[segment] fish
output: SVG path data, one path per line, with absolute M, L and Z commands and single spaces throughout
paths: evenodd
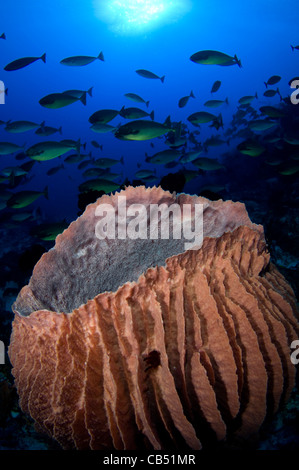
M 50 176 L 54 175 L 55 174 L 62 169 L 65 169 L 64 163 L 61 164 L 61 165 L 53 167 L 47 171 L 47 175 Z
M 113 131 L 117 130 L 117 127 L 111 125 L 106 123 L 96 122 L 90 126 L 90 128 L 93 132 L 100 133 L 115 132 Z
M 185 178 L 186 182 L 186 183 L 197 177 L 201 174 L 201 171 L 199 170 L 192 170 L 184 168 L 182 171 L 183 174 Z
M 259 108 L 259 109 L 262 114 L 266 115 L 271 118 L 278 118 L 286 116 L 284 115 L 286 114 L 282 111 L 281 111 L 275 107 L 269 106 L 263 106 Z
M 141 97 L 138 95 L 134 93 L 127 93 L 123 95 L 133 101 L 139 103 L 143 103 L 147 106 L 145 107 L 149 107 L 149 105 L 150 101 L 146 101 Z
M 74 103 L 78 101 L 82 101 L 82 104 L 86 105 L 86 94 L 84 94 L 79 98 L 75 97 L 71 95 L 67 95 L 66 93 L 52 93 L 48 95 L 47 95 L 39 100 L 39 104 L 44 107 L 51 109 L 56 109 L 64 107 Z
M 163 135 L 169 132 L 175 132 L 175 130 L 166 126 L 163 124 L 153 121 L 139 120 L 135 120 L 123 125 L 119 127 L 115 133 L 115 137 L 121 140 L 142 141 L 152 139 Z
M 135 173 L 135 177 L 138 178 L 142 179 L 147 178 L 150 176 L 155 176 L 156 179 L 155 173 L 156 172 L 152 170 L 148 170 L 144 169 L 145 170 L 139 170 Z
M 30 211 L 25 211 L 23 212 L 17 212 L 12 214 L 11 216 L 11 220 L 18 222 L 23 222 L 26 220 L 34 220 L 34 214 Z
M 198 158 L 201 153 L 203 152 L 203 148 L 199 148 L 199 149 L 194 150 L 184 153 L 180 159 L 180 162 L 184 164 L 189 163 L 193 161 L 197 158 Z
M 23 149 L 24 147 L 25 146 L 20 146 L 16 144 L 9 142 L 0 142 L 0 155 L 7 155 L 12 154 Z
M 275 126 L 277 126 L 277 122 L 270 121 L 266 119 L 257 119 L 259 120 L 254 120 L 250 122 L 249 122 L 248 126 L 251 130 L 256 131 L 264 131 L 269 129 Z
M 119 113 L 119 111 L 112 109 L 102 109 L 93 113 L 88 119 L 88 120 L 91 124 L 100 123 L 106 124 L 114 119 Z
M 55 128 L 51 126 L 48 126 L 44 125 L 36 130 L 35 133 L 36 134 L 40 136 L 46 137 L 47 136 L 54 135 L 52 134 L 59 132 L 57 133 L 62 134 L 62 126 L 58 127 L 60 128 Z
M 119 112 L 119 115 L 125 118 L 126 119 L 138 119 L 147 117 L 147 116 L 154 120 L 154 111 L 148 113 L 141 109 L 134 107 L 125 108 L 124 105 Z
M 12 62 L 6 65 L 4 68 L 5 71 L 15 71 L 23 68 L 39 60 L 42 60 L 45 64 L 46 62 L 46 53 L 45 53 L 40 57 L 26 57 L 15 60 Z
M 27 190 L 21 191 L 14 194 L 11 197 L 7 202 L 7 207 L 16 209 L 20 209 L 26 207 L 36 201 L 39 197 L 44 196 L 47 200 L 48 198 L 48 188 L 47 185 L 43 191 L 39 191 Z
M 297 50 L 299 50 L 299 45 L 293 46 L 292 44 L 291 47 L 292 51 Z
M 150 71 L 143 69 L 139 69 L 135 71 L 137 74 L 144 78 L 151 79 L 160 79 L 162 83 L 164 83 L 165 77 L 165 75 L 161 76 L 161 77 Z
M 214 93 L 218 91 L 221 85 L 221 81 L 217 80 L 218 81 L 215 81 L 211 89 L 211 93 Z
M 15 166 L 11 166 L 13 167 L 6 167 L 1 170 L 1 175 L 6 177 L 9 178 L 13 176 L 25 176 L 28 172 L 21 167 Z
M 5 41 L 6 37 L 6 34 L 4 33 L 2 33 L 0 37 L 0 39 L 4 39 Z
M 279 90 L 278 88 L 275 90 L 271 89 L 267 89 L 263 94 L 263 96 L 268 97 L 273 97 L 277 94 L 279 95 L 282 100 L 282 98 Z
M 223 124 L 222 115 L 220 114 L 217 116 L 211 113 L 209 113 L 204 111 L 200 111 L 202 112 L 198 112 L 194 113 L 187 118 L 187 120 L 196 126 L 199 124 L 207 123 L 212 121 L 212 123 L 209 127 L 214 127 L 218 130 L 221 127 L 223 127 Z
M 72 148 L 76 149 L 78 153 L 80 153 L 80 149 L 82 146 L 85 150 L 86 144 L 87 143 L 81 144 L 80 138 L 76 141 L 72 139 L 64 139 L 59 142 L 62 144 L 68 146 L 71 148 Z
M 40 161 L 47 161 L 58 157 L 70 151 L 72 147 L 68 144 L 62 142 L 48 141 L 35 144 L 28 149 L 27 149 L 25 153 L 29 157 L 33 160 Z
M 258 99 L 258 96 L 256 92 L 255 95 L 248 95 L 241 97 L 238 101 L 239 103 L 244 105 L 245 103 L 245 105 L 250 104 L 253 100 L 254 99 Z
M 46 223 L 42 223 L 37 225 L 30 230 L 30 235 L 45 241 L 54 241 L 58 235 L 62 233 L 68 226 L 69 224 L 65 221 L 67 220 L 62 220 L 64 221 Z
M 100 168 L 105 169 L 109 168 L 119 163 L 123 165 L 124 163 L 124 158 L 122 157 L 121 156 L 120 160 L 109 158 L 100 158 L 94 161 L 93 163 L 96 167 Z
M 299 163 L 295 163 L 289 162 L 281 169 L 278 172 L 282 175 L 290 176 L 296 174 L 299 170 Z
M 182 154 L 181 152 L 174 149 L 165 149 L 167 150 L 160 151 L 151 156 L 147 156 L 147 153 L 146 156 L 146 161 L 147 163 L 158 164 L 166 164 L 175 160 L 179 158 Z
M 113 181 L 122 176 L 120 173 L 112 173 L 109 168 L 108 170 L 103 170 L 103 173 L 102 178 L 109 181 Z
M 190 98 L 190 97 L 195 98 L 195 96 L 192 90 L 191 89 L 190 95 L 186 96 L 183 97 L 179 99 L 178 106 L 178 107 L 182 108 L 186 106 Z
M 297 134 L 287 133 L 288 134 L 284 135 L 283 140 L 291 145 L 299 145 L 299 138 Z
M 92 139 L 91 144 L 94 146 L 92 147 L 98 148 L 102 150 L 103 150 L 103 145 L 98 143 L 97 141 L 93 140 Z
M 264 146 L 260 144 L 257 140 L 253 139 L 247 139 L 241 143 L 237 146 L 237 148 L 241 153 L 252 157 L 256 157 L 261 155 L 266 150 Z
M 94 161 L 93 157 L 92 159 L 87 160 L 85 159 L 79 163 L 77 168 L 81 171 L 81 170 L 85 169 L 88 165 L 92 165 Z
M 88 180 L 85 182 L 79 185 L 79 191 L 81 192 L 98 191 L 104 191 L 105 193 L 109 193 L 119 189 L 120 185 L 117 183 L 104 179 L 100 178 L 96 178 L 94 179 Z
M 187 117 L 187 120 L 192 123 L 201 124 L 206 123 L 217 120 L 217 116 L 211 113 L 210 113 L 203 111 L 199 111 L 201 112 L 196 112 Z
M 79 100 L 83 97 L 84 102 L 86 103 L 86 98 L 87 94 L 91 97 L 92 97 L 92 93 L 93 87 L 91 87 L 87 90 L 75 90 L 77 89 L 67 90 L 62 93 L 76 98 Z
M 8 121 L 4 129 L 8 132 L 13 133 L 21 133 L 29 131 L 36 128 L 43 127 L 45 123 L 45 121 L 44 121 L 40 124 L 34 123 L 36 122 L 26 121 Z
M 226 103 L 227 105 L 229 104 L 228 99 L 227 97 L 225 100 L 209 100 L 204 103 L 204 106 L 214 108 L 218 107 Z
M 229 143 L 225 141 L 220 138 L 221 137 L 216 136 L 212 136 L 204 141 L 204 147 L 206 150 L 208 146 L 215 147 L 222 145 L 226 143 L 228 144 Z
M 149 175 L 149 176 L 142 178 L 142 182 L 145 183 L 150 183 L 150 184 L 156 181 L 157 181 L 157 176 L 155 175 Z
M 206 157 L 200 157 L 192 161 L 192 164 L 198 168 L 207 171 L 211 171 L 226 168 L 216 159 L 214 159 Z
M 102 50 L 97 57 L 87 56 L 80 56 L 82 55 L 76 56 L 68 57 L 61 60 L 60 63 L 67 66 L 85 66 L 93 62 L 98 59 L 98 60 L 105 61 L 104 56 Z
M 86 157 L 90 157 L 90 159 L 92 155 L 91 152 L 87 155 L 83 155 L 79 153 L 75 153 L 68 156 L 64 159 L 64 162 L 70 164 L 80 163 L 81 162 L 86 160 Z
M 265 161 L 266 164 L 272 166 L 276 166 L 280 165 L 283 161 L 284 160 L 278 157 L 274 158 L 273 158 L 266 160 Z
M 274 75 L 272 76 L 265 82 L 264 83 L 267 89 L 268 85 L 273 85 L 277 83 L 281 80 L 281 77 L 277 75 Z
M 210 50 L 203 50 L 198 52 L 191 55 L 190 60 L 198 64 L 211 65 L 233 65 L 237 64 L 240 67 L 242 67 L 241 62 L 236 55 L 232 56 L 226 54 L 218 51 Z
M 94 178 L 102 176 L 105 174 L 106 174 L 106 170 L 101 168 L 90 168 L 86 170 L 85 170 L 82 175 L 85 178 Z
M 16 154 L 14 158 L 17 160 L 23 160 L 27 158 L 26 154 L 23 152 L 18 153 L 17 156 Z

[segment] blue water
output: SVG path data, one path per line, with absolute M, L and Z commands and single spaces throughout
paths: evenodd
M 165 23 L 143 33 L 126 30 L 126 34 L 117 32 L 97 16 L 94 2 L 52 0 L 52 2 L 20 1 L 5 2 L 1 7 L 0 33 L 5 32 L 7 39 L 0 42 L 0 77 L 8 90 L 5 105 L 1 106 L 0 120 L 29 120 L 64 129 L 62 136 L 56 134 L 44 140 L 77 139 L 87 143 L 87 154 L 91 150 L 94 157 L 125 158 L 125 168 L 118 168 L 125 177 L 132 177 L 137 169 L 137 161 L 145 168 L 144 156 L 166 148 L 162 139 L 154 139 L 154 150 L 149 142 L 125 142 L 117 140 L 113 134 L 95 134 L 90 128 L 88 117 L 97 110 L 107 108 L 120 110 L 122 106 L 141 106 L 124 97 L 124 93 L 135 92 L 151 102 L 148 110 L 155 110 L 155 121 L 163 122 L 169 114 L 172 120 L 185 122 L 191 130 L 196 130 L 186 119 L 193 112 L 204 110 L 223 115 L 224 129 L 217 132 L 206 124 L 201 125 L 200 141 L 214 134 L 221 136 L 229 126 L 232 114 L 236 111 L 240 96 L 258 93 L 259 99 L 251 104 L 257 109 L 264 104 L 279 105 L 279 97 L 267 98 L 261 96 L 265 90 L 264 82 L 272 75 L 281 75 L 281 81 L 278 85 L 283 98 L 290 95 L 289 79 L 298 75 L 299 50 L 292 51 L 289 44 L 298 45 L 298 13 L 295 1 L 279 2 L 246 2 L 230 1 L 225 3 L 218 1 L 204 2 L 192 1 L 190 11 L 170 24 Z M 32 207 L 42 205 L 48 217 L 58 220 L 63 216 L 72 221 L 77 211 L 77 185 L 84 180 L 76 165 L 67 165 L 67 169 L 51 177 L 46 176 L 47 169 L 59 164 L 59 159 L 34 165 L 31 174 L 35 177 L 21 189 L 43 189 L 45 185 L 49 185 L 49 201 L 39 199 Z M 47 94 L 73 88 L 85 90 L 93 86 L 93 98 L 87 97 L 87 105 L 77 102 L 67 107 L 54 110 L 41 107 L 39 100 Z M 199 65 L 188 60 L 191 54 L 204 49 L 218 50 L 233 56 L 235 53 L 242 62 L 242 69 L 236 65 L 227 67 Z M 0 141 L 14 142 L 27 147 L 43 140 L 32 131 L 17 135 L 9 134 L 0 125 Z M 58 62 L 65 57 L 76 55 L 97 56 L 101 50 L 104 54 L 105 62 L 97 60 L 86 67 L 65 67 Z M 21 70 L 7 72 L 2 69 L 8 63 L 20 57 L 39 56 L 47 54 L 46 65 L 41 60 Z M 223 99 L 229 98 L 229 105 L 215 110 L 205 108 L 202 103 L 211 98 Z M 165 75 L 165 82 L 141 78 L 134 71 L 140 68 L 148 69 L 160 76 Z M 189 94 L 192 89 L 197 99 L 190 99 L 185 108 L 178 108 L 178 99 Z M 1 168 L 16 163 L 13 155 L 1 157 Z M 220 156 L 228 147 L 210 148 L 208 156 Z M 222 80 L 220 90 L 212 96 L 210 90 L 215 80 Z M 89 145 L 93 139 L 104 145 L 103 152 Z M 112 121 L 115 125 L 128 122 L 119 116 Z M 167 174 L 167 169 L 158 167 L 158 175 Z M 229 150 L 233 150 L 232 142 Z

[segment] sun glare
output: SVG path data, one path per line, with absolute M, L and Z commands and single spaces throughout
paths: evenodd
M 120 34 L 130 35 L 143 33 L 152 30 L 165 24 L 175 22 L 191 9 L 191 0 L 94 0 L 95 11 L 98 18 L 109 25 L 110 29 Z

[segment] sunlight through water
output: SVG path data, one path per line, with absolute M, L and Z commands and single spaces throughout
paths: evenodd
M 167 24 L 175 22 L 185 14 L 190 11 L 192 5 L 191 0 L 94 0 L 94 4 L 96 16 L 102 21 L 108 24 L 111 30 L 119 34 L 126 35 L 131 35 L 142 34 Z

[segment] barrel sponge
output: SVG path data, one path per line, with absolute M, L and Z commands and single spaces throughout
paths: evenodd
M 159 188 L 129 187 L 113 195 L 104 195 L 93 204 L 56 239 L 55 246 L 43 255 L 35 267 L 28 285 L 21 290 L 13 306 L 14 318 L 9 353 L 21 408 L 34 419 L 36 426 L 54 438 L 64 449 L 131 450 L 137 449 L 172 450 L 209 448 L 235 439 L 246 442 L 258 433 L 262 425 L 270 420 L 288 399 L 295 383 L 296 370 L 290 359 L 290 346 L 299 333 L 295 298 L 292 289 L 270 260 L 262 226 L 252 224 L 243 203 L 228 201 L 210 201 L 201 197 L 169 193 Z M 151 204 L 203 204 L 203 244 L 195 249 L 184 250 L 184 239 L 98 239 L 95 234 L 96 208 L 101 204 L 110 204 L 117 209 L 118 196 L 126 196 L 126 205 L 142 204 L 148 209 Z

